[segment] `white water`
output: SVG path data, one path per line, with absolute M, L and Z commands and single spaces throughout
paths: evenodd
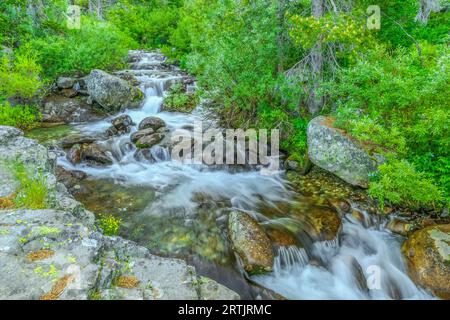
M 312 253 L 309 257 L 305 250 L 294 247 L 279 248 L 274 267 L 274 272 L 268 275 L 254 277 L 255 281 L 291 299 L 423 299 L 433 297 L 415 286 L 406 274 L 397 239 L 382 227 L 365 228 L 357 221 L 345 219 L 340 243 L 316 243 L 312 249 Z M 158 155 L 159 161 L 152 164 L 136 160 L 133 156 L 135 149 L 130 143 L 129 133 L 104 142 L 116 157 L 112 166 L 95 168 L 82 163 L 74 167 L 62 157 L 58 161 L 64 166 L 84 171 L 96 179 L 112 179 L 121 184 L 147 186 L 158 191 L 156 199 L 146 211 L 163 216 L 169 209 L 183 209 L 183 213 L 195 211 L 196 203 L 191 200 L 196 193 L 207 195 L 213 200 L 230 199 L 232 206 L 250 211 L 254 210 L 261 201 L 270 202 L 289 199 L 291 194 L 280 175 L 263 175 L 258 170 L 234 173 L 224 170 L 218 170 L 202 165 L 189 165 L 168 161 L 167 152 L 161 148 L 152 150 Z M 120 114 L 128 114 L 137 125 L 146 117 L 156 115 L 164 120 L 170 129 L 180 128 L 186 125 L 192 125 L 195 119 L 201 119 L 201 111 L 198 110 L 192 114 L 182 114 L 161 111 L 162 96 L 169 83 L 181 79 L 178 69 L 170 72 L 160 70 L 164 57 L 159 54 L 145 53 L 130 72 L 135 73 L 146 95 L 145 105 L 139 110 L 127 110 Z M 78 127 L 80 131 L 92 134 L 103 133 L 110 125 L 111 118 Z M 379 268 L 380 286 L 370 290 L 364 289 L 366 280 L 370 279 L 372 268 Z
M 136 149 L 130 144 L 130 134 L 109 139 L 103 144 L 115 154 L 114 165 L 107 167 L 91 167 L 85 164 L 80 164 L 75 167 L 64 158 L 60 158 L 60 163 L 65 167 L 84 171 L 93 177 L 100 179 L 114 179 L 117 183 L 152 187 L 162 193 L 154 205 L 161 209 L 182 208 L 188 211 L 196 206 L 191 200 L 192 196 L 198 193 L 204 194 L 215 200 L 227 198 L 234 204 L 244 203 L 248 206 L 254 206 L 263 198 L 267 201 L 282 200 L 288 192 L 281 179 L 278 175 L 268 176 L 256 171 L 233 173 L 223 170 L 215 170 L 204 165 L 186 165 L 173 161 L 162 161 L 151 164 L 136 160 L 133 156 Z M 131 109 L 106 119 L 85 125 L 78 125 L 78 131 L 95 135 L 106 131 L 111 125 L 111 119 L 124 114 L 129 115 L 135 124 L 139 124 L 144 118 L 155 115 L 164 120 L 170 130 L 178 129 L 188 125 L 192 126 L 195 120 L 201 120 L 201 110 L 196 110 L 191 114 L 168 112 L 161 111 L 161 106 L 163 101 L 162 88 L 166 88 L 168 83 L 181 79 L 178 69 L 171 73 L 162 72 L 157 68 L 164 60 L 161 54 L 147 54 L 143 56 L 142 62 L 135 64 L 136 67 L 153 66 L 154 70 L 146 70 L 138 69 L 140 73 L 144 72 L 146 76 L 136 76 L 147 97 L 141 109 Z M 136 126 L 131 133 L 137 130 Z
M 406 274 L 405 267 L 401 259 L 401 254 L 398 239 L 387 231 L 378 229 L 374 227 L 367 229 L 355 221 L 344 221 L 341 244 L 330 251 L 330 248 L 324 249 L 320 243 L 316 243 L 312 255 L 316 258 L 323 261 L 323 265 L 305 264 L 306 256 L 300 262 L 290 263 L 281 263 L 280 260 L 285 260 L 281 255 L 277 255 L 274 272 L 268 275 L 253 277 L 255 281 L 291 299 L 433 299 L 431 295 L 415 286 Z

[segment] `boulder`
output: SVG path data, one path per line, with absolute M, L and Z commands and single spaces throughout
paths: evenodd
M 56 83 L 59 89 L 69 89 L 73 88 L 73 87 L 77 81 L 77 79 L 68 77 L 58 77 Z
M 160 118 L 151 116 L 144 119 L 143 119 L 139 125 L 138 129 L 141 130 L 147 129 L 150 128 L 156 131 L 161 128 L 166 126 L 165 122 L 161 119 Z
M 402 251 L 407 265 L 409 274 L 415 283 L 430 290 L 437 296 L 443 299 L 450 299 L 450 223 L 443 225 L 437 225 L 428 227 L 415 232 L 405 241 L 402 247 Z
M 309 158 L 311 159 L 312 163 L 325 170 L 332 173 L 348 183 L 352 185 L 367 188 L 370 174 L 376 171 L 378 163 L 384 160 L 371 155 L 356 141 L 347 135 L 341 130 L 333 127 L 333 119 L 330 117 L 319 116 L 311 120 L 307 128 L 308 151 Z
M 42 118 L 44 122 L 57 123 L 69 123 L 84 122 L 99 119 L 105 115 L 103 114 L 87 103 L 87 99 L 83 98 L 72 98 L 56 95 L 52 95 L 46 97 L 40 111 L 41 111 L 43 118 Z
M 155 132 L 152 128 L 148 128 L 146 129 L 137 131 L 132 134 L 130 138 L 133 143 L 135 143 L 140 139 L 145 136 L 147 136 L 152 134 Z
M 93 143 L 86 146 L 83 146 L 82 150 L 82 154 L 83 160 L 85 160 L 91 163 L 102 166 L 107 165 L 111 165 L 113 162 L 111 158 L 107 154 L 100 145 L 96 143 Z
M 238 295 L 222 285 L 197 275 L 196 270 L 181 260 L 154 256 L 145 248 L 119 237 L 107 237 L 96 231 L 92 226 L 86 225 L 73 215 L 65 211 L 49 209 L 45 210 L 4 210 L 0 216 L 0 299 L 23 300 L 82 300 L 93 299 L 116 300 L 167 300 L 239 299 Z
M 80 163 L 83 159 L 83 153 L 82 146 L 79 144 L 74 144 L 67 153 L 66 155 L 66 159 L 71 163 L 75 165 Z
M 31 165 L 38 171 L 46 172 L 54 169 L 56 165 L 56 156 L 50 154 L 46 148 L 35 141 L 24 137 L 22 131 L 13 127 L 5 126 L 0 126 L 0 162 L 5 161 L 17 161 L 22 163 Z
M 135 125 L 132 120 L 130 116 L 126 115 L 120 115 L 122 116 L 117 117 L 112 120 L 111 121 L 112 125 L 107 131 L 107 135 L 110 136 L 122 135 L 130 132 L 133 125 Z
M 126 130 L 130 128 L 134 124 L 130 116 L 128 115 L 122 115 L 118 117 L 117 117 L 112 120 L 111 121 L 112 125 L 115 127 L 119 130 Z
M 306 156 L 302 157 L 289 156 L 284 163 L 285 169 L 288 170 L 295 171 L 302 175 L 306 175 L 311 169 L 312 168 L 312 164 L 307 154 L 304 155 Z
M 272 271 L 274 260 L 274 255 L 271 242 L 261 226 L 251 216 L 246 213 L 238 211 L 234 211 L 229 214 L 228 229 L 229 237 L 234 250 L 242 260 L 244 269 L 251 274 L 257 274 Z
M 65 148 L 70 148 L 75 145 L 78 144 L 87 144 L 92 143 L 100 139 L 93 136 L 80 134 L 76 133 L 77 134 L 72 134 L 64 138 L 60 143 L 61 147 L 67 149 Z
M 144 95 L 140 89 L 132 86 L 126 81 L 116 76 L 107 73 L 101 70 L 93 70 L 85 79 L 88 92 L 91 98 L 101 106 L 108 112 L 116 112 L 124 110 L 127 108 L 138 108 L 142 103 Z
M 240 296 L 233 291 L 211 279 L 204 277 L 200 277 L 199 282 L 200 282 L 199 289 L 200 289 L 199 294 L 202 298 L 202 300 L 215 300 L 219 299 L 226 300 L 240 300 Z
M 137 141 L 136 143 L 136 147 L 139 148 L 150 148 L 159 142 L 163 139 L 165 135 L 160 133 L 155 133 L 150 135 L 144 136 Z

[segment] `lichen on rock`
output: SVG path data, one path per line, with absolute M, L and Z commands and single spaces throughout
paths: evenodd
M 428 289 L 441 298 L 446 299 L 450 299 L 450 224 L 431 226 L 414 232 L 403 244 L 402 249 L 409 273 L 412 279 L 419 285 Z

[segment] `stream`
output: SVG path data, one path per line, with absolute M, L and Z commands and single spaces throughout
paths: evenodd
M 161 146 L 151 148 L 154 163 L 134 158 L 135 148 L 129 136 L 138 129 L 134 126 L 131 133 L 106 139 L 100 143 L 110 152 L 113 162 L 110 166 L 96 167 L 83 163 L 73 166 L 62 153 L 57 163 L 69 170 L 81 170 L 89 176 L 81 182 L 81 190 L 74 196 L 96 215 L 107 213 L 123 219 L 120 235 L 147 247 L 155 254 L 185 259 L 197 268 L 199 273 L 212 278 L 234 290 L 246 299 L 265 298 L 263 287 L 269 289 L 289 299 L 431 299 L 431 295 L 414 284 L 407 275 L 400 251 L 401 237 L 392 233 L 385 228 L 386 221 L 363 211 L 361 220 L 350 214 L 344 214 L 339 239 L 319 239 L 310 233 L 307 220 L 299 220 L 283 209 L 285 205 L 295 206 L 302 216 L 320 207 L 321 203 L 314 195 L 295 193 L 282 170 L 270 175 L 261 174 L 259 167 L 210 166 L 199 164 L 183 164 L 171 161 L 168 149 Z M 163 98 L 170 85 L 182 79 L 182 72 L 175 67 L 164 67 L 165 56 L 154 52 L 136 51 L 132 53 L 140 57 L 127 72 L 134 75 L 146 97 L 143 108 L 124 111 L 100 121 L 45 129 L 56 134 L 32 133 L 43 140 L 60 139 L 74 132 L 100 136 L 111 124 L 111 119 L 124 114 L 129 115 L 135 124 L 152 115 L 163 119 L 170 130 L 189 128 L 196 119 L 215 127 L 214 121 L 205 119 L 201 106 L 189 114 L 162 111 Z M 249 213 L 266 229 L 287 232 L 296 240 L 286 245 L 275 245 L 275 263 L 272 273 L 245 278 L 227 238 L 227 214 L 235 208 Z

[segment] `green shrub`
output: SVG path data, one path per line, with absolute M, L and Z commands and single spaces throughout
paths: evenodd
M 450 106 L 448 98 L 448 83 L 450 83 L 450 55 L 447 47 L 441 46 L 434 46 L 424 43 L 421 58 L 414 47 L 409 50 L 401 49 L 390 52 L 380 47 L 370 52 L 353 66 L 339 72 L 336 80 L 324 84 L 323 89 L 328 94 L 328 100 L 333 103 L 330 107 L 336 117 L 336 125 L 346 130 L 350 135 L 371 145 L 376 151 L 386 155 L 394 155 L 398 159 L 405 159 L 421 172 L 420 177 L 426 177 L 428 182 L 433 183 L 442 190 L 445 198 L 449 199 L 450 191 L 448 179 L 450 140 Z M 388 168 L 390 179 L 401 178 L 403 172 L 393 173 L 395 169 L 406 169 L 406 165 L 391 164 Z M 397 201 L 407 203 L 406 189 L 398 192 L 400 197 Z M 382 197 L 382 184 L 377 184 L 374 188 L 378 197 Z M 430 204 L 430 201 L 421 201 L 411 197 L 411 203 Z M 436 199 L 441 199 L 441 194 L 435 192 Z M 388 199 L 394 201 L 396 196 L 392 194 Z M 413 176 L 409 169 L 410 182 Z
M 36 172 L 33 166 L 26 166 L 22 163 L 13 163 L 11 166 L 15 177 L 19 183 L 19 187 L 16 194 L 14 201 L 16 207 L 36 210 L 39 209 L 45 209 L 48 205 L 48 201 L 49 193 L 47 187 L 47 182 L 42 172 Z
M 104 234 L 108 236 L 114 236 L 118 235 L 120 228 L 122 220 L 119 218 L 117 218 L 112 215 L 108 215 L 104 214 L 106 215 L 101 215 L 98 220 L 99 227 L 102 229 Z
M 184 92 L 182 83 L 177 83 L 171 87 L 167 95 L 164 99 L 164 110 L 168 111 L 177 112 L 190 112 L 198 105 L 199 101 L 198 96 L 194 93 L 188 93 Z
M 13 97 L 30 98 L 37 94 L 38 91 L 42 86 L 39 75 L 41 71 L 41 66 L 38 64 L 36 55 L 32 53 L 26 45 L 22 50 L 16 50 L 13 55 L 6 54 L 0 55 L 0 97 Z
M 424 174 L 416 171 L 413 165 L 405 160 L 392 160 L 379 166 L 379 173 L 375 176 L 370 184 L 369 190 L 369 194 L 378 200 L 381 207 L 383 207 L 386 200 L 393 204 L 405 206 L 417 209 L 420 208 L 438 207 L 442 205 L 443 197 L 441 190 L 433 184 L 432 180 L 427 178 Z
M 34 51 L 39 53 L 39 62 L 43 66 L 44 74 L 48 80 L 52 80 L 59 75 L 75 73 L 76 72 L 87 73 L 95 68 L 107 70 L 118 69 L 124 65 L 124 59 L 127 55 L 129 49 L 136 47 L 134 41 L 108 22 L 100 21 L 96 21 L 91 18 L 84 17 L 81 25 L 81 29 L 68 30 L 65 35 L 53 35 L 32 40 L 30 44 Z
M 28 130 L 33 128 L 37 126 L 41 118 L 40 114 L 35 106 L 20 105 L 12 106 L 7 102 L 0 104 L 0 125 L 12 126 L 17 127 L 24 130 Z
M 164 6 L 158 5 L 156 1 L 152 1 L 151 3 L 143 5 L 120 4 L 110 10 L 107 15 L 108 20 L 117 27 L 140 44 L 142 46 L 149 48 L 156 48 L 168 43 L 169 38 L 178 21 L 178 9 L 174 6 Z

